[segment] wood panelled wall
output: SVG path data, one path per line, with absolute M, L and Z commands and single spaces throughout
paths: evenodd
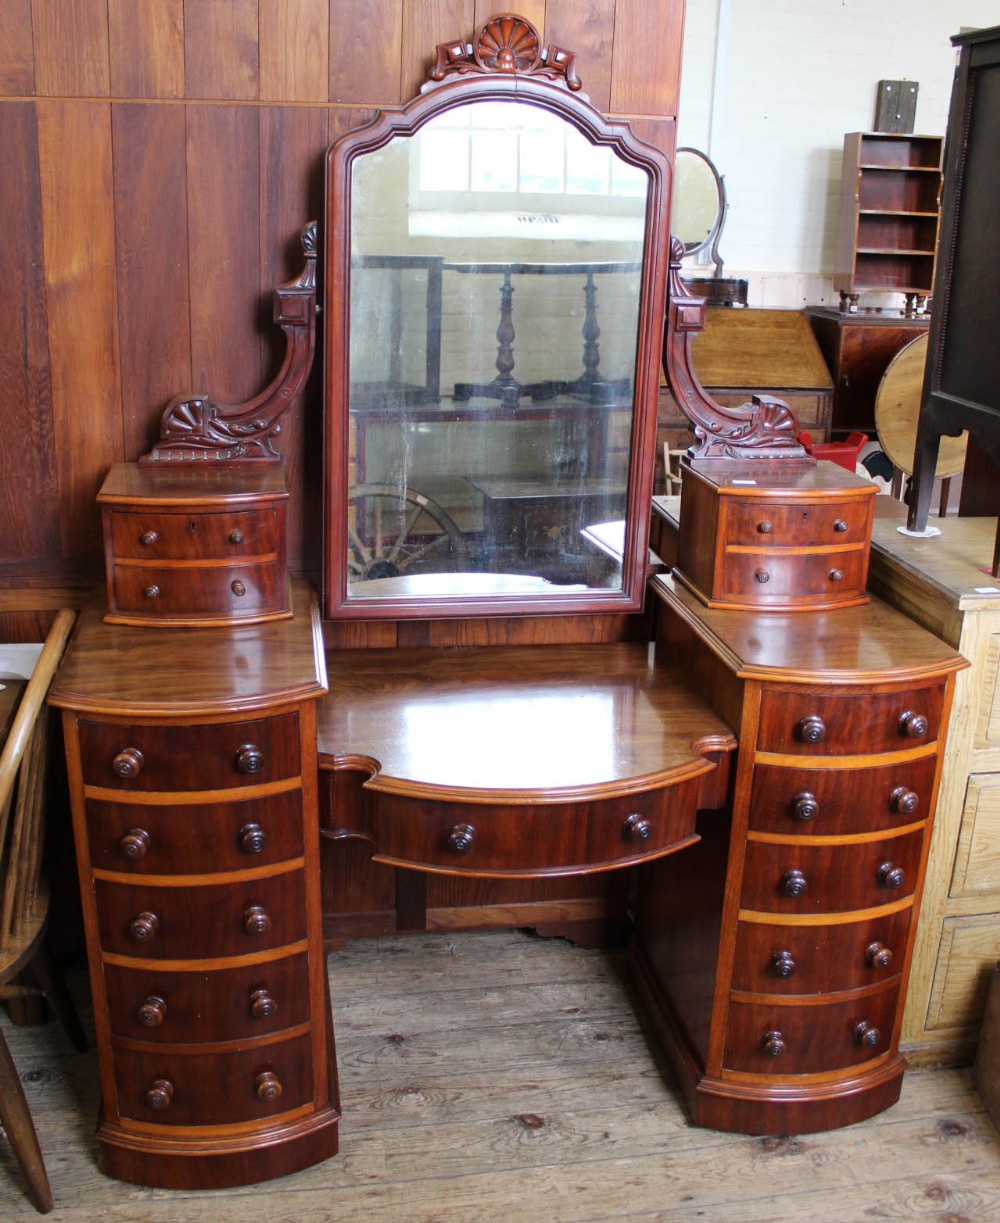
M 206 391 L 222 402 L 238 402 L 256 393 L 278 368 L 283 341 L 270 323 L 271 289 L 300 271 L 298 231 L 311 218 L 321 219 L 323 151 L 341 132 L 416 94 L 440 42 L 466 35 L 503 6 L 495 0 L 2 0 L 0 7 L 0 538 L 0 639 L 34 634 L 49 607 L 73 601 L 102 574 L 100 522 L 93 498 L 109 466 L 147 451 L 165 401 L 179 392 Z M 536 24 L 546 41 L 575 51 L 585 93 L 604 112 L 631 117 L 639 134 L 673 152 L 684 0 L 518 0 L 510 7 Z M 293 495 L 289 546 L 293 567 L 308 570 L 318 564 L 320 380 L 314 375 L 302 403 L 285 416 L 279 447 L 287 460 Z

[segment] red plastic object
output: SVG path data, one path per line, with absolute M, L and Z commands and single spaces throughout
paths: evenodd
M 869 440 L 867 434 L 855 431 L 850 433 L 845 441 L 813 443 L 812 436 L 809 432 L 799 432 L 798 440 L 810 455 L 818 459 L 828 459 L 853 472 L 855 472 L 861 450 Z

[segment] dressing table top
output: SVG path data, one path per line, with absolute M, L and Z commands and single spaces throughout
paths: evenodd
M 712 771 L 706 753 L 732 751 L 736 737 L 703 699 L 644 642 L 606 645 L 333 652 L 328 655 L 330 697 L 320 703 L 318 733 L 321 763 L 372 768 L 379 790 L 473 801 L 531 802 L 545 799 L 598 798 L 647 790 Z

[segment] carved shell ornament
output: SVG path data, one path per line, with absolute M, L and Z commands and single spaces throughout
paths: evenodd
M 553 80 L 561 79 L 572 92 L 580 90 L 581 82 L 575 71 L 575 54 L 554 46 L 543 46 L 537 30 L 530 22 L 514 14 L 505 13 L 490 18 L 477 32 L 472 43 L 457 41 L 438 45 L 436 66 L 430 75 L 433 82 L 440 82 L 451 74 L 494 73 L 543 76 Z

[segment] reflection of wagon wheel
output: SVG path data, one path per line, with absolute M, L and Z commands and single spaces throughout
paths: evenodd
M 349 490 L 348 545 L 349 572 L 352 580 L 370 580 L 395 577 L 408 573 L 456 571 L 465 567 L 466 555 L 465 542 L 456 523 L 442 507 L 421 493 L 383 484 L 359 484 Z

